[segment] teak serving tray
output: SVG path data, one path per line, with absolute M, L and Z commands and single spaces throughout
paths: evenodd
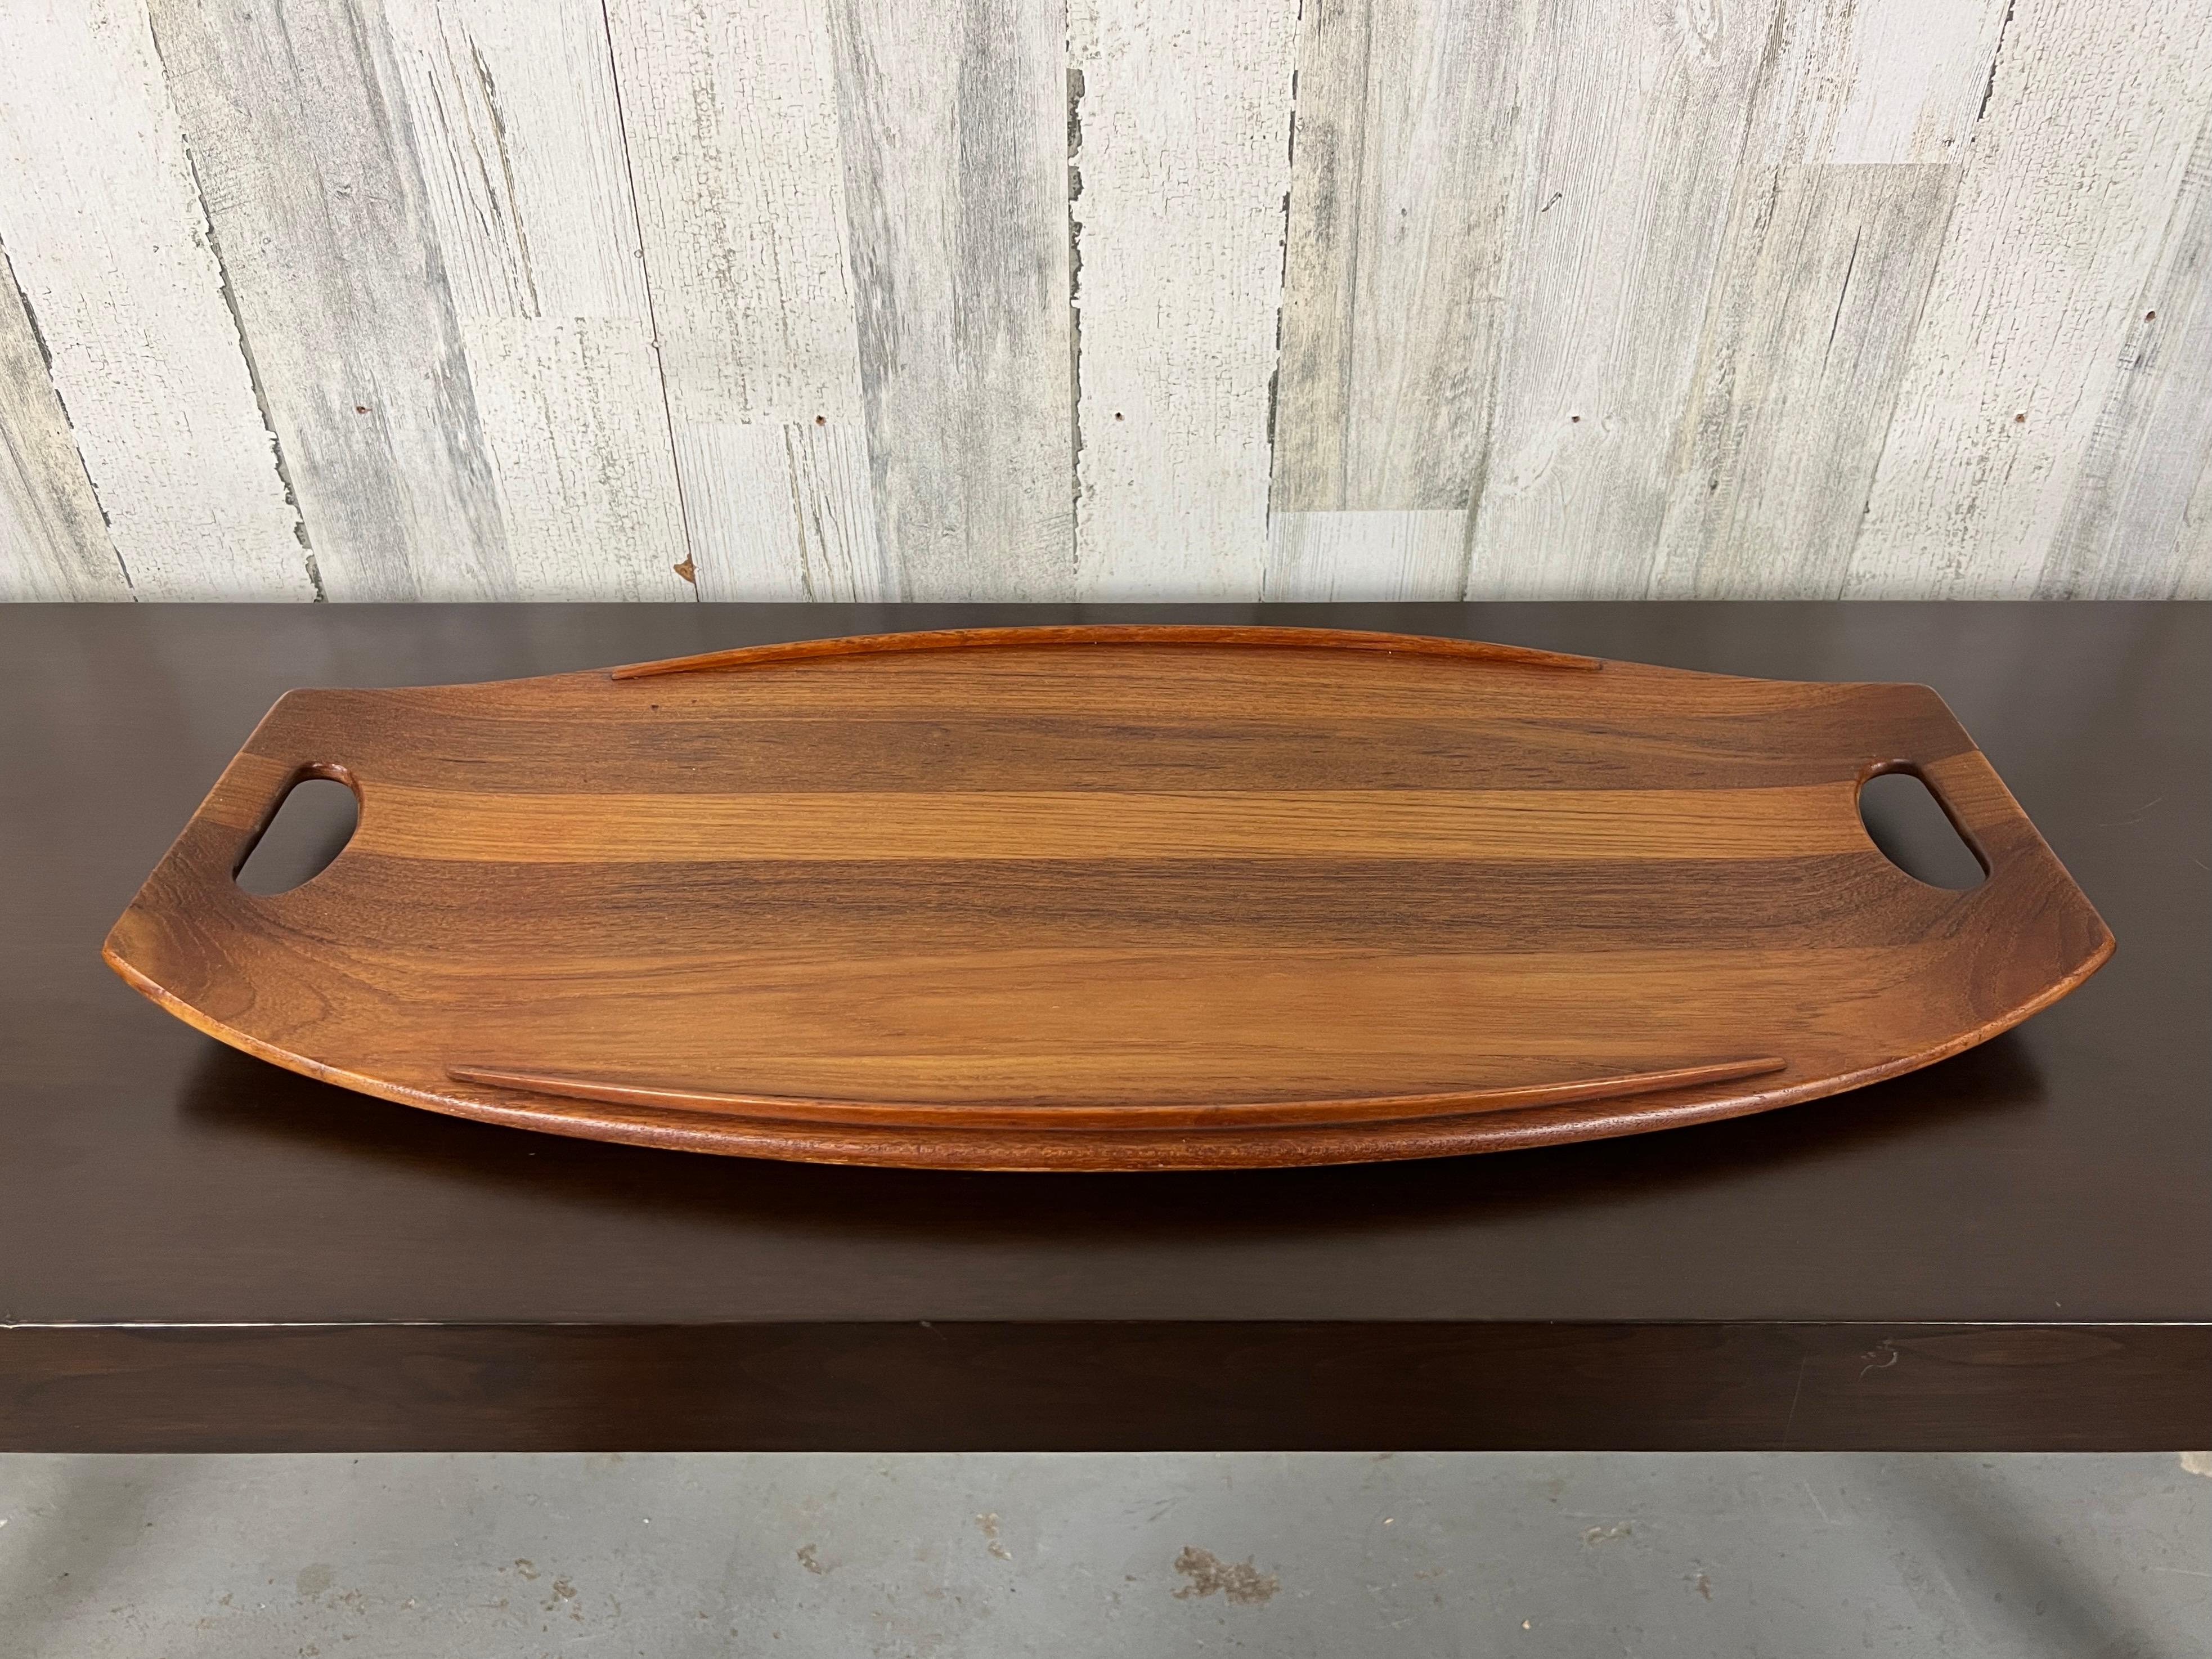
M 1924 686 L 1763 682 L 1449 640 L 1254 627 L 1119 626 L 961 631 L 769 646 L 613 670 L 487 684 L 289 693 L 264 719 L 110 934 L 106 959 L 168 1011 L 236 1047 L 309 1075 L 434 1110 L 579 1136 L 784 1159 L 1005 1170 L 1216 1168 L 1418 1158 L 1607 1136 L 1732 1116 L 1834 1093 L 1930 1063 L 1993 1036 L 2066 994 L 2111 953 L 2112 935 L 1941 699 Z M 1963 893 L 1922 884 L 1873 846 L 1856 805 L 1868 778 L 1901 769 L 1929 785 L 1988 873 Z M 346 782 L 360 802 L 357 830 L 326 871 L 287 894 L 253 896 L 234 878 L 293 784 L 313 775 Z

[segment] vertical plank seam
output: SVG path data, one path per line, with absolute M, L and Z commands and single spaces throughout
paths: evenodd
M 1080 411 L 1082 391 L 1081 222 L 1076 209 L 1082 192 L 1081 155 L 1083 131 L 1081 103 L 1086 90 L 1083 69 L 1073 62 L 1073 21 L 1063 21 L 1063 61 L 1066 71 L 1069 269 L 1068 299 L 1070 325 L 1070 417 L 1071 447 L 1069 453 L 1071 501 L 1067 555 L 1070 580 L 1077 580 L 1080 571 L 1080 520 L 1082 511 L 1081 457 L 1085 441 Z
M 30 295 L 15 275 L 3 241 L 0 241 L 0 271 L 4 271 L 18 298 L 46 374 L 46 382 L 69 433 L 73 449 L 96 508 L 100 511 L 104 527 L 109 532 L 108 542 L 134 603 L 139 601 L 126 560 L 112 537 L 112 523 L 86 462 L 61 388 L 52 377 L 52 356 Z
M 1268 453 L 1263 534 L 1271 527 L 1276 513 L 1273 488 L 1278 457 L 1277 434 L 1288 268 L 1290 230 L 1295 166 L 1299 70 L 1297 53 L 1293 51 L 1286 129 L 1286 173 L 1283 196 L 1277 296 L 1273 336 L 1274 362 L 1269 375 L 1267 408 L 1265 431 Z M 1293 23 L 1300 49 L 1307 37 L 1303 24 L 1306 0 L 1299 0 Z M 1265 601 L 1270 561 L 1263 559 L 1259 598 Z M 1358 245 L 1355 238 L 1352 257 L 1357 260 Z
M 1995 92 L 2006 35 L 2015 15 L 2017 0 L 2008 0 L 1994 47 L 1983 93 L 1974 119 L 1977 128 L 1985 115 Z
M 234 334 L 261 423 L 269 442 L 272 467 L 293 518 L 293 534 L 301 548 L 304 569 L 316 604 L 326 603 L 328 598 L 283 448 L 274 422 L 270 404 L 213 218 L 205 207 L 206 192 L 191 136 L 179 108 L 177 112 L 177 135 L 191 181 L 193 210 L 204 233 L 208 249 L 217 272 L 219 294 L 232 321 Z M 170 70 L 149 9 L 146 33 L 161 73 L 164 94 L 169 95 Z
M 602 36 L 615 102 L 615 133 L 622 152 L 635 258 L 639 261 L 656 379 L 659 392 L 668 445 L 668 461 L 675 487 L 685 557 L 673 570 L 691 587 L 694 604 L 702 602 L 696 576 L 696 550 L 693 544 L 692 516 L 678 450 L 676 426 L 669 392 L 655 299 L 655 281 L 642 230 L 638 190 L 623 97 L 619 56 L 613 43 L 607 0 L 600 0 Z
M 1472 594 L 1480 507 L 1486 493 L 1496 434 L 1499 396 L 1505 368 L 1506 319 L 1504 314 L 1511 300 L 1517 262 L 1525 247 L 1524 240 L 1508 227 L 1501 216 L 1496 276 L 1499 314 L 1486 336 L 1486 374 L 1481 398 L 1481 434 L 1474 450 L 1461 533 L 1461 574 L 1457 601 L 1467 604 Z M 1528 5 L 1519 13 L 1522 33 L 1512 83 L 1516 106 L 1511 141 L 1516 150 L 1515 187 L 1521 186 L 1517 162 L 1526 158 L 1527 129 L 1518 117 L 1518 106 L 1524 102 L 1539 26 L 1535 6 Z M 1558 198 L 1557 193 L 1537 210 L 1540 216 Z

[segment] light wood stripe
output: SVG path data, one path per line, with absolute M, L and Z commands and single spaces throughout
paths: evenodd
M 1313 791 L 1217 793 L 1027 792 L 641 794 L 459 793 L 368 781 L 356 844 L 366 852 L 423 860 L 499 863 L 587 863 L 957 860 L 1092 860 L 1314 856 L 1498 860 L 1764 860 L 1868 850 L 1850 782 L 1728 791 Z

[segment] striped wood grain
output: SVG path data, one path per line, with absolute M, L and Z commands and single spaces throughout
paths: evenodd
M 1929 1063 L 2024 1018 L 2093 971 L 2111 939 L 1970 740 L 1924 687 L 1757 682 L 1446 641 L 1261 629 L 979 630 L 787 647 L 492 685 L 295 693 L 272 709 L 110 937 L 110 961 L 172 1012 L 265 1059 L 414 1105 L 574 1134 L 780 1158 L 982 1168 L 1205 1168 L 1423 1156 L 1629 1132 L 1784 1105 Z M 245 895 L 230 874 L 309 757 L 361 794 L 361 827 L 331 868 L 289 894 Z M 1874 848 L 1856 811 L 1859 783 L 1904 757 L 1942 795 L 1990 874 L 1966 893 L 1916 882 Z

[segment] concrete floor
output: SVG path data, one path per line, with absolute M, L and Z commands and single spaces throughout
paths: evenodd
M 1188 1455 L 1165 1456 L 761 1456 L 0 1457 L 0 1656 L 76 1659 L 350 1656 L 996 1656 L 1265 1654 L 1272 1656 L 1859 1655 L 2137 1659 L 2212 1652 L 2212 1484 L 2172 1456 Z

